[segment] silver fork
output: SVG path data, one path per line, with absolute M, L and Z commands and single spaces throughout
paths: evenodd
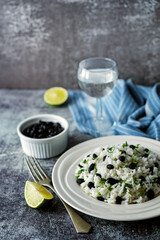
M 40 184 L 41 185 L 49 187 L 59 198 L 65 207 L 67 211 L 70 216 L 75 228 L 78 234 L 79 233 L 87 233 L 90 231 L 91 227 L 91 225 L 84 220 L 60 197 L 52 185 L 51 179 L 50 179 L 44 171 L 43 169 L 35 158 L 26 156 L 25 159 L 27 165 L 30 173 L 35 182 Z

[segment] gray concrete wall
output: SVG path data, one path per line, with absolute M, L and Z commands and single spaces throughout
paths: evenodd
M 152 85 L 160 80 L 160 2 L 155 0 L 146 1 L 140 0 L 131 1 L 127 0 L 25 0 L 0 0 L 0 88 L 46 88 L 57 85 L 69 88 L 77 88 L 76 73 L 79 61 L 85 58 L 95 56 L 103 56 L 111 58 L 118 62 L 119 74 L 120 77 L 126 79 L 130 77 L 137 83 L 145 85 Z

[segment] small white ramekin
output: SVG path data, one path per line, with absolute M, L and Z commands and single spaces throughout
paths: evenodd
M 23 150 L 26 155 L 41 159 L 44 159 L 53 157 L 58 155 L 63 152 L 66 148 L 68 143 L 68 131 L 69 125 L 66 119 L 63 118 L 59 116 L 51 114 L 39 114 L 41 115 L 36 115 L 28 118 L 19 123 L 17 127 L 17 132 L 19 136 Z M 26 136 L 22 133 L 25 128 L 35 123 L 38 123 L 40 120 L 45 121 L 59 122 L 64 129 L 62 132 L 55 136 L 48 138 L 39 139 L 31 138 Z

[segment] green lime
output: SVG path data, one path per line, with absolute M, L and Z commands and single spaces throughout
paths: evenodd
M 47 89 L 44 95 L 44 101 L 49 105 L 53 106 L 57 106 L 63 104 L 65 101 L 66 103 L 66 101 L 68 97 L 68 93 L 66 89 L 61 87 L 51 87 L 53 88 L 49 88 L 48 91 Z
M 42 186 L 34 182 L 30 181 L 26 181 L 24 193 L 26 202 L 28 205 L 29 206 L 33 208 L 37 208 L 41 206 L 49 200 L 53 199 L 53 195 L 45 188 Z

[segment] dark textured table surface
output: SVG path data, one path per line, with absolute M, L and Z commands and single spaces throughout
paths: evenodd
M 55 196 L 52 202 L 41 209 L 33 209 L 28 207 L 24 199 L 24 186 L 27 179 L 31 180 L 28 170 L 24 162 L 22 149 L 16 131 L 17 124 L 23 119 L 32 115 L 44 113 L 51 113 L 59 115 L 68 119 L 70 125 L 69 132 L 69 141 L 68 148 L 93 137 L 79 132 L 76 128 L 69 110 L 67 104 L 63 106 L 54 108 L 46 105 L 43 101 L 43 90 L 0 90 L 0 177 L 0 240 L 20 240 L 27 240 L 31 239 L 36 240 L 40 240 L 77 239 L 83 240 L 90 239 L 101 240 L 118 239 L 122 240 L 133 239 L 145 239 L 156 240 L 160 239 L 160 217 L 142 221 L 130 222 L 125 222 L 111 221 L 95 218 L 79 212 L 80 216 L 81 216 L 92 225 L 92 229 L 89 234 L 77 234 L 67 213 L 63 206 L 57 197 Z M 57 157 L 47 160 L 40 160 L 41 164 L 49 175 L 51 175 L 52 169 L 57 159 Z

